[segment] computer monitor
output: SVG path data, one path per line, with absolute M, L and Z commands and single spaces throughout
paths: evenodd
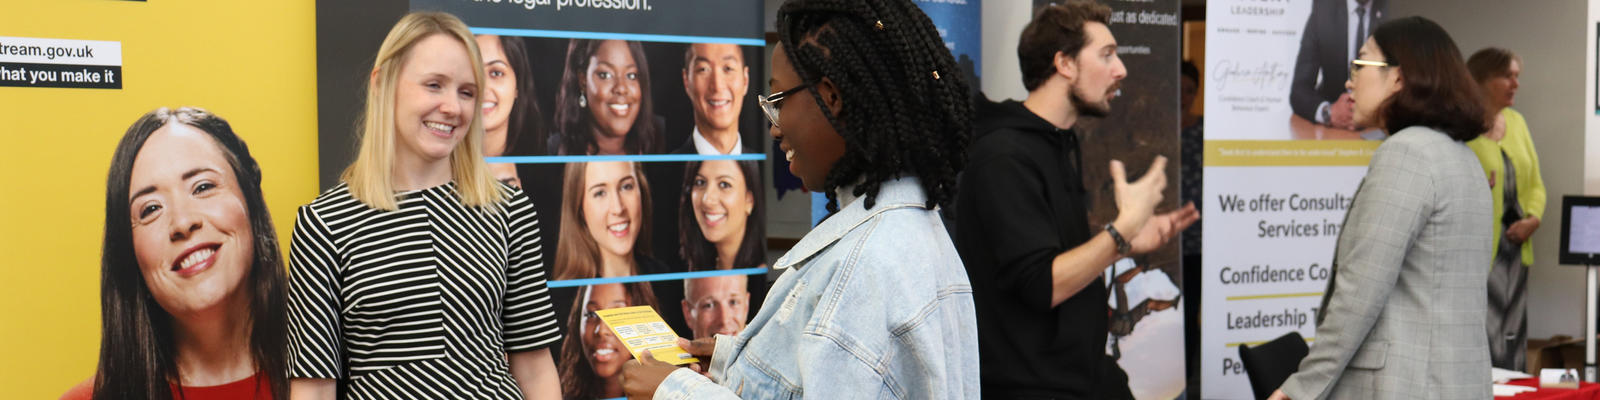
M 1600 197 L 1588 196 L 1569 196 L 1563 196 L 1562 208 L 1559 263 L 1569 265 L 1600 265 Z

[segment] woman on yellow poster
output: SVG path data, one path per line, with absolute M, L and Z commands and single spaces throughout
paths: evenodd
M 101 267 L 102 340 L 96 376 L 62 395 L 63 399 L 115 398 L 120 399 L 275 399 L 286 394 L 284 376 L 285 278 L 275 233 L 261 189 L 261 170 L 245 145 L 224 119 L 197 108 L 158 109 L 144 115 L 129 128 L 114 153 L 107 182 L 105 231 Z

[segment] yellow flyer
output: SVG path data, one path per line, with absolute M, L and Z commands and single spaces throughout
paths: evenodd
M 700 361 L 676 345 L 678 336 L 650 306 L 634 306 L 594 311 L 624 344 L 636 359 L 641 358 L 644 351 L 649 350 L 655 359 L 675 365 L 681 365 Z

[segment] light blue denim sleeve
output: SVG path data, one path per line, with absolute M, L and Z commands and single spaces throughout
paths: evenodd
M 806 397 L 828 399 L 853 398 L 867 398 L 878 399 L 899 397 L 886 384 L 884 370 L 872 367 L 864 358 L 879 359 L 874 354 L 888 349 L 875 349 L 847 348 L 839 339 L 816 335 L 807 335 L 798 347 L 801 373 L 803 377 L 803 393 Z
M 709 378 L 686 368 L 681 368 L 668 376 L 656 390 L 653 399 L 668 400 L 701 399 L 738 399 L 738 393 L 718 384 Z M 723 381 L 727 381 L 728 360 L 734 358 L 742 345 L 742 341 L 738 338 L 728 335 L 718 334 L 708 368 L 711 376 Z
M 842 347 L 832 339 L 816 335 L 809 335 L 795 348 L 800 371 L 801 393 L 811 398 L 896 398 L 886 386 L 882 372 L 872 368 L 849 350 Z M 659 400 L 710 399 L 738 399 L 746 384 L 750 385 L 752 393 L 758 393 L 758 386 L 768 386 L 774 383 L 761 377 L 748 377 L 734 376 L 724 378 L 725 386 L 690 370 L 679 369 L 668 376 L 657 389 L 653 398 Z
M 739 399 L 733 391 L 712 381 L 708 378 L 686 368 L 680 368 L 669 375 L 656 390 L 653 399 L 658 400 L 714 399 Z

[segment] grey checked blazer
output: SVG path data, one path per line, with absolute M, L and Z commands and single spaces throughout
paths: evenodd
M 1321 303 L 1314 347 L 1281 389 L 1292 399 L 1491 399 L 1490 359 L 1484 330 L 1492 240 L 1491 195 L 1479 162 L 1469 148 L 1436 130 L 1412 126 L 1393 135 L 1378 148 L 1345 220 L 1336 248 L 1334 272 Z

